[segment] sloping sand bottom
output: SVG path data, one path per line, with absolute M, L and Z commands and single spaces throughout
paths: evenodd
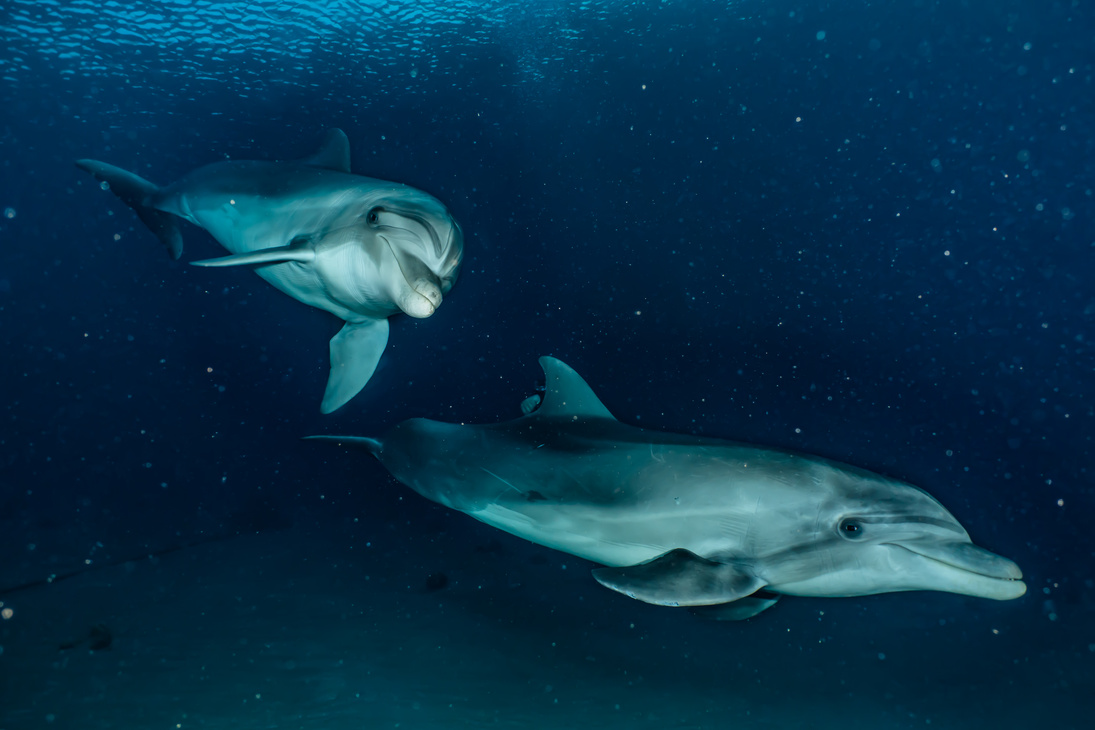
M 582 562 L 531 547 L 470 547 L 444 534 L 380 548 L 347 545 L 343 537 L 296 528 L 218 542 L 97 572 L 17 594 L 5 602 L 13 615 L 0 626 L 0 728 L 322 728 L 329 730 L 360 728 L 911 728 L 1081 727 L 1091 707 L 1091 658 L 1076 654 L 1086 675 L 1064 670 L 1060 653 L 1014 656 L 1006 638 L 979 624 L 976 641 L 966 625 L 950 634 L 934 613 L 973 606 L 951 596 L 924 606 L 909 596 L 826 602 L 789 600 L 748 623 L 724 624 L 697 620 L 683 611 L 642 606 L 598 587 Z M 110 628 L 114 638 L 108 650 L 58 649 L 99 622 Z M 425 559 L 449 566 L 445 588 L 427 589 Z M 914 617 L 898 628 L 885 624 L 886 610 L 901 607 Z

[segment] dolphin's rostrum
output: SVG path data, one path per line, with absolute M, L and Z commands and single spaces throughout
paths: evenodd
M 382 438 L 313 436 L 367 449 L 400 481 L 426 497 L 510 533 L 604 565 L 592 573 L 602 585 L 642 601 L 667 606 L 688 606 L 717 619 L 746 619 L 773 605 L 780 595 L 842 597 L 911 590 L 936 590 L 1002 600 L 1018 598 L 1027 590 L 1017 564 L 974 545 L 964 528 L 937 500 L 914 486 L 829 460 L 720 440 L 644 430 L 617 422 L 577 372 L 555 358 L 542 357 L 547 386 L 541 406 L 526 401 L 524 417 L 493 425 L 458 425 L 423 419 L 403 421 Z
M 330 414 L 357 394 L 371 377 L 386 346 L 389 328 L 387 317 L 401 311 L 419 319 L 433 314 L 456 280 L 463 253 L 463 234 L 444 204 L 431 195 L 408 186 L 350 174 L 349 140 L 341 130 L 331 129 L 319 151 L 304 160 L 291 162 L 229 161 L 207 165 L 162 188 L 120 168 L 93 160 L 80 160 L 75 164 L 105 183 L 152 230 L 175 260 L 181 256 L 183 245 L 178 223 L 180 217 L 205 229 L 233 255 L 194 263 L 204 266 L 252 265 L 258 274 L 280 290 L 306 304 L 328 311 L 346 322 L 330 343 L 331 370 L 320 410 Z

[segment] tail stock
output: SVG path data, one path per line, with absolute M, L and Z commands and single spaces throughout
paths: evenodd
M 106 163 L 88 159 L 76 160 L 77 167 L 90 173 L 97 179 L 107 184 L 112 192 L 127 205 L 134 210 L 143 223 L 154 233 L 167 250 L 172 259 L 179 260 L 183 249 L 183 242 L 176 215 L 153 208 L 150 203 L 160 190 L 156 185 L 132 173 Z

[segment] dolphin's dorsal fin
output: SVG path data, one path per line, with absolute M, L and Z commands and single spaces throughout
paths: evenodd
M 558 359 L 548 356 L 538 359 L 546 378 L 544 398 L 541 406 L 532 413 L 533 417 L 593 418 L 616 420 L 605 406 L 601 403 L 588 384 L 570 367 Z
M 341 129 L 333 128 L 328 131 L 318 151 L 300 161 L 305 165 L 333 170 L 350 174 L 350 152 L 349 141 L 346 135 Z

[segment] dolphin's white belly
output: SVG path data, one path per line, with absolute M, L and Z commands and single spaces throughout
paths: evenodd
M 324 208 L 255 195 L 236 195 L 220 192 L 200 195 L 179 195 L 176 203 L 187 219 L 208 231 L 225 249 L 234 254 L 246 253 L 288 245 L 299 236 L 306 236 L 324 225 L 323 217 L 331 218 Z M 368 312 L 375 318 L 386 317 L 399 310 L 388 302 L 378 286 L 370 293 L 369 286 L 379 281 L 379 272 L 365 272 L 355 280 L 363 301 L 353 310 L 336 301 L 329 295 L 326 284 L 314 267 L 291 261 L 254 267 L 255 273 L 279 290 L 306 304 L 327 311 L 347 322 L 361 321 L 363 312 Z
M 634 565 L 654 558 L 676 548 L 684 548 L 702 556 L 725 554 L 728 549 L 737 552 L 744 545 L 748 531 L 740 514 L 735 511 L 695 511 L 682 508 L 678 511 L 659 512 L 637 509 L 609 509 L 581 506 L 542 506 L 533 504 L 518 510 L 497 503 L 467 513 L 492 526 L 535 543 L 608 566 Z

